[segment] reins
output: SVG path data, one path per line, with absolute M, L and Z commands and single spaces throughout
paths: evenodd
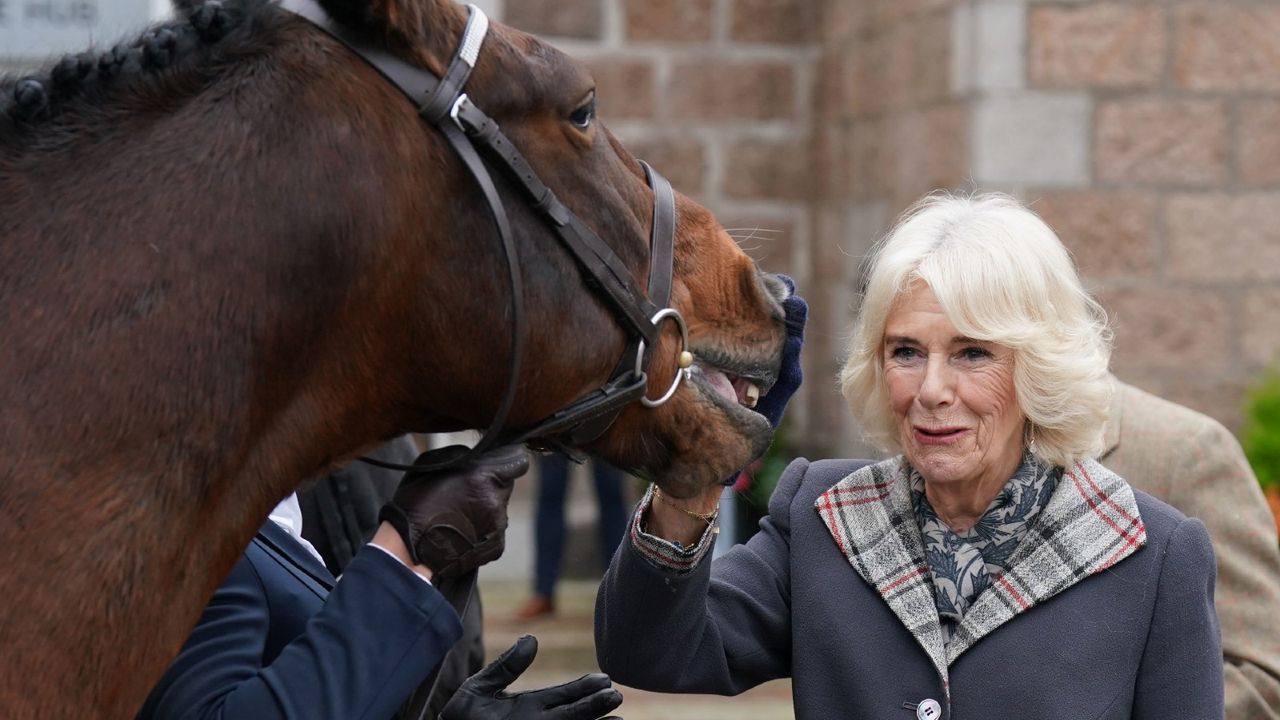
M 458 48 L 442 78 L 395 57 L 334 20 L 315 0 L 281 0 L 281 7 L 303 17 L 338 40 L 390 81 L 418 108 L 419 115 L 442 133 L 482 190 L 498 233 L 508 269 L 508 286 L 511 292 L 511 348 L 506 389 L 493 418 L 476 445 L 464 452 L 449 449 L 410 466 L 361 457 L 363 462 L 398 470 L 433 470 L 469 459 L 496 444 L 522 442 L 567 451 L 602 435 L 626 405 L 637 400 L 651 408 L 660 406 L 673 396 L 692 363 L 686 324 L 678 311 L 668 306 L 672 280 L 675 225 L 674 193 L 669 182 L 648 164 L 640 161 L 654 194 L 648 296 L 634 285 L 628 270 L 616 254 L 545 185 L 496 122 L 474 105 L 464 90 L 488 31 L 488 17 L 473 4 Z M 516 394 L 526 333 L 519 260 L 505 210 L 485 159 L 506 175 L 574 258 L 581 272 L 594 281 L 587 284 L 603 297 L 632 336 L 625 352 L 606 384 L 529 428 L 509 434 L 504 428 Z M 676 374 L 666 393 L 653 400 L 646 396 L 648 364 L 667 320 L 676 323 L 682 342 Z

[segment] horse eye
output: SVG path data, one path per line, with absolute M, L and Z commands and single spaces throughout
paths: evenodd
M 590 125 L 596 114 L 596 101 L 594 95 L 589 101 L 575 110 L 571 114 L 569 118 L 572 124 L 576 127 L 583 130 L 587 129 Z

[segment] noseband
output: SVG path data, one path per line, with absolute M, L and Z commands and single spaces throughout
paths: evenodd
M 473 4 L 458 48 L 442 78 L 400 60 L 332 19 L 316 0 L 281 0 L 281 7 L 300 15 L 347 46 L 405 94 L 418 108 L 419 115 L 443 134 L 481 188 L 499 235 L 508 268 L 512 322 L 511 354 L 506 389 L 495 416 L 477 444 L 468 453 L 405 466 L 364 458 L 360 460 L 395 469 L 432 469 L 457 462 L 501 442 L 521 442 L 566 451 L 599 437 L 614 421 L 625 405 L 637 400 L 649 408 L 659 407 L 674 395 L 692 362 L 685 321 L 678 311 L 668 306 L 672 280 L 675 221 L 674 193 L 669 182 L 648 164 L 640 161 L 654 194 L 648 296 L 635 286 L 628 270 L 611 248 L 556 197 L 496 123 L 472 103 L 464 90 L 488 30 L 488 17 Z M 485 160 L 493 164 L 520 190 L 532 209 L 543 219 L 574 258 L 589 287 L 602 295 L 631 336 L 627 350 L 605 385 L 527 429 L 505 433 L 504 426 L 516 394 L 525 335 L 522 285 L 519 263 L 507 215 Z M 646 396 L 648 378 L 646 369 L 666 321 L 675 323 L 682 341 L 676 375 L 666 392 L 654 400 Z

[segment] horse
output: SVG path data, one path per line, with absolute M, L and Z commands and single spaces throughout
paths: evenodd
M 457 155 L 383 76 L 315 24 L 267 0 L 178 1 L 176 18 L 104 52 L 71 55 L 37 73 L 0 82 L 0 449 L 6 459 L 0 479 L 0 716 L 130 718 L 177 651 L 208 598 L 273 507 L 305 480 L 399 434 L 485 427 L 512 388 L 507 427 L 526 428 L 600 387 L 632 345 L 618 316 L 510 180 L 494 181 L 507 213 L 523 283 L 517 298 L 501 280 L 508 268 L 481 190 Z M 751 406 L 776 376 L 783 333 L 782 284 L 756 267 L 702 206 L 677 193 L 671 304 L 686 320 L 693 373 L 660 408 L 629 404 L 603 433 L 573 443 L 682 497 L 730 475 L 766 450 L 772 431 Z M 645 286 L 655 196 L 639 163 L 596 117 L 593 79 L 583 66 L 531 35 L 495 23 L 485 38 L 466 88 L 470 100 L 496 121 L 562 203 L 608 244 L 632 282 Z M 333 20 L 408 65 L 442 75 L 467 21 L 467 10 L 449 0 L 320 0 Z M 680 336 L 668 324 L 652 350 L 645 391 L 656 398 L 679 373 Z M 528 319 L 518 377 L 506 377 L 515 348 L 509 303 L 522 300 Z

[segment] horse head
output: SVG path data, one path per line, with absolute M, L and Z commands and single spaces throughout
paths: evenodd
M 629 406 L 604 434 L 587 442 L 588 449 L 682 496 L 724 478 L 764 452 L 772 435 L 767 422 L 750 408 L 776 377 L 781 335 L 780 297 L 787 292 L 775 278 L 761 274 L 704 207 L 678 194 L 671 305 L 685 317 L 697 365 L 688 382 L 662 407 Z M 490 116 L 521 151 L 539 177 L 582 222 L 608 243 L 642 289 L 648 272 L 654 198 L 641 165 L 598 119 L 595 82 L 583 65 L 527 33 L 495 24 L 486 36 L 466 89 L 470 101 Z M 499 186 L 516 235 L 533 331 L 526 339 L 526 372 L 520 379 L 510 424 L 527 427 L 597 388 L 624 356 L 628 335 L 611 308 L 588 287 L 591 282 L 551 230 L 508 183 Z M 432 287 L 444 290 L 454 308 L 464 295 L 465 316 L 484 330 L 485 346 L 438 348 L 417 397 L 431 405 L 415 423 L 421 429 L 439 427 L 441 406 L 450 425 L 484 427 L 509 379 L 502 375 L 511 352 L 503 331 L 505 279 L 497 244 L 474 182 L 463 178 L 454 197 L 466 210 L 437 214 L 433 222 L 466 247 L 449 252 L 457 260 L 433 273 Z M 448 0 L 383 0 L 367 5 L 354 0 L 324 0 L 325 7 L 344 23 L 361 25 L 381 35 L 407 59 L 442 76 L 461 39 L 467 10 Z M 674 326 L 668 326 L 648 368 L 648 397 L 658 397 L 672 384 L 681 347 Z M 477 273 L 485 278 L 486 292 L 477 293 L 471 285 Z M 446 150 L 444 162 L 458 162 Z

